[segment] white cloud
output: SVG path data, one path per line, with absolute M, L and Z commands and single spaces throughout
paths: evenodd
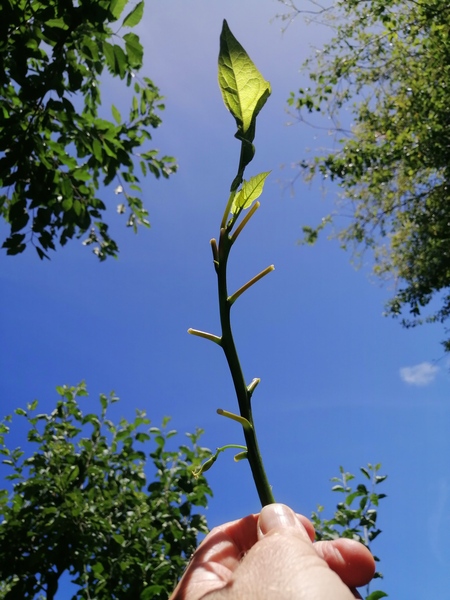
M 409 384 L 414 385 L 423 386 L 429 384 L 434 380 L 439 369 L 440 368 L 428 362 L 424 362 L 417 365 L 409 367 L 404 367 L 400 369 L 400 376 L 402 380 Z

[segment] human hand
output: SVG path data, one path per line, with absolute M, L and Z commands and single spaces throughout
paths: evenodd
M 314 531 L 312 524 L 306 517 L 295 514 L 287 505 L 273 504 L 263 508 L 260 514 L 252 515 L 214 528 L 206 537 L 195 552 L 184 574 L 170 600 L 297 600 L 353 600 L 360 597 L 354 588 L 366 584 L 372 579 L 375 569 L 374 560 L 369 550 L 357 541 L 345 539 L 313 543 Z

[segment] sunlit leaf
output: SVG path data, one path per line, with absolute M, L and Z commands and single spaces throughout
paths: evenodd
M 112 104 L 111 111 L 112 109 L 112 114 L 116 122 L 119 124 L 121 123 L 121 116 L 119 110 L 113 105 Z
M 128 33 L 123 36 L 125 43 L 125 48 L 128 55 L 128 59 L 130 63 L 134 68 L 138 68 L 141 66 L 143 57 L 143 48 L 138 36 L 133 33 Z
M 271 88 L 269 82 L 265 80 L 241 45 L 232 34 L 225 20 L 220 38 L 219 71 L 218 79 L 224 103 L 236 120 L 239 134 L 245 137 L 261 109 L 264 105 L 271 92 Z
M 110 9 L 112 14 L 116 20 L 119 18 L 128 1 L 129 0 L 111 0 Z
M 264 172 L 252 177 L 249 181 L 244 181 L 241 189 L 235 196 L 230 212 L 234 214 L 240 210 L 249 208 L 256 199 L 262 194 L 265 181 L 270 172 Z
M 125 18 L 123 22 L 123 26 L 128 27 L 133 27 L 137 25 L 141 20 L 143 15 L 144 7 L 144 2 L 143 0 L 137 4 L 134 8 Z
M 127 60 L 125 53 L 119 45 L 115 44 L 113 48 L 114 52 L 115 63 L 114 70 L 114 74 L 118 75 L 122 78 L 125 76 Z

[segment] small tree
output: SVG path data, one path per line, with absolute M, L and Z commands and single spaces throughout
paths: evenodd
M 12 490 L 0 490 L 0 597 L 4 600 L 22 600 L 43 597 L 49 600 L 54 599 L 62 574 L 68 574 L 76 587 L 73 599 L 166 599 L 183 571 L 187 559 L 196 548 L 198 532 L 206 532 L 206 519 L 193 511 L 194 507 L 205 507 L 210 490 L 204 478 L 194 479 L 191 474 L 191 466 L 196 466 L 209 453 L 197 444 L 201 431 L 188 435 L 190 443 L 171 451 L 165 445 L 177 432 L 166 430 L 168 419 L 163 424 L 163 428 L 149 427 L 150 420 L 140 411 L 132 423 L 122 419 L 117 426 L 107 418 L 108 406 L 118 399 L 113 395 L 100 395 L 101 413 L 82 413 L 78 400 L 88 394 L 83 383 L 76 387 L 58 387 L 61 398 L 52 414 L 36 414 L 37 400 L 26 409 L 16 409 L 16 414 L 28 422 L 28 445 L 21 449 L 8 449 L 4 439 L 8 429 L 6 423 L 1 427 L 0 452 L 13 472 L 6 477 L 12 482 Z M 149 480 L 147 457 L 142 444 L 152 444 L 151 465 L 156 470 L 155 478 Z
M 70 238 L 85 236 L 84 245 L 94 244 L 94 252 L 102 260 L 118 251 L 117 243 L 110 237 L 104 215 L 106 204 L 99 196 L 99 188 L 114 183 L 116 191 L 123 199 L 117 208 L 119 213 L 128 212 L 127 225 L 136 230 L 139 223 L 148 227 L 147 212 L 139 196 L 139 179 L 134 170 L 138 163 L 144 176 L 149 172 L 156 176 L 168 176 L 175 168 L 173 158 L 159 157 L 157 150 L 142 148 L 151 137 L 149 129 L 158 127 L 161 122 L 158 112 L 164 108 L 157 88 L 150 79 L 136 77 L 143 60 L 143 49 L 138 36 L 130 31 L 142 19 L 144 4 L 142 0 L 119 22 L 129 0 L 5 0 L 0 5 L 0 213 L 10 226 L 10 233 L 3 244 L 8 254 L 19 254 L 31 243 L 41 258 L 48 257 L 47 250 L 54 250 L 58 241 L 63 246 Z M 100 85 L 105 67 L 112 76 L 124 81 L 133 91 L 128 118 L 123 118 L 116 106 L 111 105 L 112 121 L 99 114 L 101 100 Z

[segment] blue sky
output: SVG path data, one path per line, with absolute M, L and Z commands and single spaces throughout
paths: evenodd
M 209 342 L 187 335 L 189 326 L 219 334 L 215 281 L 208 241 L 216 235 L 238 159 L 239 143 L 234 139 L 235 123 L 222 104 L 217 82 L 218 43 L 223 17 L 272 86 L 273 92 L 257 123 L 256 156 L 247 175 L 271 170 L 260 208 L 233 249 L 230 265 L 230 289 L 237 288 L 272 262 L 276 270 L 239 299 L 232 311 L 235 334 L 246 378 L 262 377 L 252 403 L 265 465 L 277 499 L 308 515 L 320 502 L 331 512 L 339 498 L 330 492 L 330 478 L 338 474 L 340 464 L 352 473 L 368 463 L 380 462 L 389 479 L 383 485 L 388 497 L 380 505 L 379 524 L 384 531 L 373 547 L 385 576 L 381 586 L 391 597 L 412 600 L 449 599 L 450 550 L 445 537 L 450 525 L 450 415 L 448 363 L 439 343 L 444 333 L 438 325 L 409 331 L 381 315 L 390 289 L 370 279 L 370 256 L 358 272 L 350 264 L 350 257 L 325 238 L 312 248 L 297 245 L 303 224 L 313 224 L 331 209 L 337 193 L 331 186 L 324 195 L 318 186 L 297 182 L 291 196 L 288 183 L 296 174 L 290 166 L 322 143 L 316 131 L 299 124 L 287 125 L 286 100 L 290 92 L 307 83 L 298 66 L 326 34 L 318 25 L 296 20 L 282 36 L 280 22 L 270 20 L 284 8 L 276 0 L 229 0 L 225 2 L 149 0 L 138 32 L 145 44 L 145 74 L 154 80 L 167 100 L 161 128 L 154 133 L 154 145 L 179 160 L 179 172 L 168 181 L 145 180 L 144 195 L 152 227 L 134 236 L 114 210 L 121 198 L 106 190 L 113 230 L 120 243 L 120 258 L 102 264 L 76 241 L 41 263 L 31 250 L 15 258 L 0 254 L 0 272 L 3 301 L 0 335 L 3 342 L 0 360 L 0 413 L 6 414 L 38 397 L 42 410 L 51 410 L 57 398 L 54 386 L 86 380 L 92 401 L 102 392 L 113 390 L 122 398 L 113 416 L 132 418 L 136 408 L 145 409 L 156 426 L 166 414 L 180 433 L 204 428 L 203 444 L 211 448 L 243 440 L 237 424 L 216 415 L 216 408 L 237 409 L 222 351 Z M 231 454 L 223 454 L 209 474 L 214 493 L 206 515 L 211 526 L 258 510 L 258 501 L 246 462 L 234 464 Z M 125 95 L 120 82 L 106 82 L 103 99 L 125 109 Z M 12 431 L 13 440 L 20 440 L 20 432 Z

